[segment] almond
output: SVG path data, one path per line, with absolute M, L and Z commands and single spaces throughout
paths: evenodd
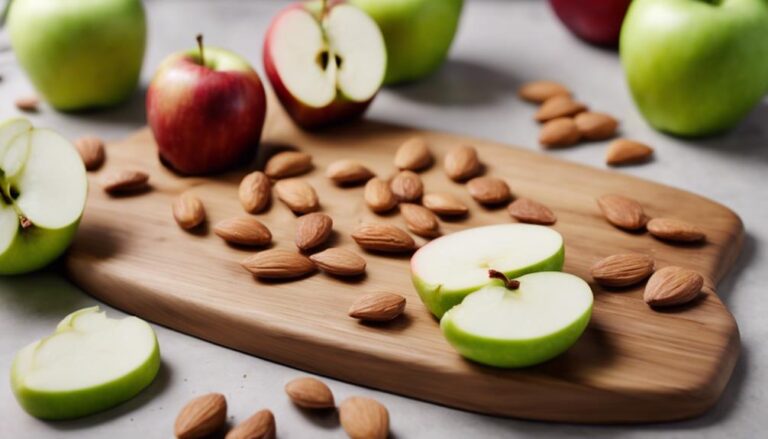
M 205 219 L 205 210 L 202 202 L 195 196 L 190 193 L 183 193 L 174 201 L 172 208 L 173 215 L 176 221 L 181 228 L 187 230 L 191 229 L 201 224 Z
M 685 221 L 671 218 L 654 218 L 647 223 L 647 228 L 652 236 L 665 240 L 679 242 L 698 242 L 704 240 L 706 236 L 703 230 L 696 226 Z
M 579 142 L 581 138 L 581 134 L 576 124 L 572 118 L 561 117 L 551 120 L 545 123 L 540 130 L 539 139 L 540 144 L 546 147 L 564 147 L 573 145 Z
M 647 255 L 634 253 L 627 254 L 618 254 L 609 256 L 599 261 L 592 266 L 591 271 L 592 278 L 599 284 L 608 287 L 624 287 L 636 284 L 646 279 L 653 273 L 655 264 L 654 259 Z
M 653 307 L 659 307 L 679 305 L 686 303 L 696 298 L 700 293 L 703 287 L 703 277 L 697 272 L 684 268 L 673 266 L 668 266 L 657 271 L 649 279 L 644 292 L 644 299 L 647 304 Z
M 238 191 L 238 196 L 241 204 L 246 212 L 251 213 L 258 213 L 264 210 L 269 204 L 271 197 L 271 183 L 266 175 L 259 171 L 248 173 L 241 181 Z
M 282 249 L 272 249 L 257 253 L 247 258 L 241 263 L 244 268 L 256 276 L 261 278 L 276 279 L 286 279 L 299 277 L 307 274 L 313 272 L 316 268 L 313 262 L 306 257 L 298 253 Z
M 275 190 L 278 198 L 292 210 L 296 214 L 303 214 L 319 210 L 319 203 L 317 195 L 314 189 L 309 183 L 302 179 L 293 178 L 291 179 L 279 180 L 275 185 Z
M 416 204 L 406 203 L 400 204 L 400 212 L 405 220 L 407 226 L 409 230 L 418 235 L 427 238 L 433 238 L 440 235 L 438 219 L 434 213 L 425 207 Z
M 482 177 L 477 177 L 467 182 L 467 189 L 471 196 L 478 202 L 485 205 L 496 205 L 509 201 L 511 197 L 511 193 L 509 187 L 505 181 L 497 177 L 486 176 Z
M 606 219 L 615 226 L 627 230 L 637 230 L 642 229 L 647 224 L 648 218 L 645 214 L 641 205 L 636 201 L 630 198 L 624 196 L 612 194 L 602 196 L 597 200 L 598 204 Z
M 413 201 L 417 201 L 423 196 L 423 184 L 419 176 L 415 173 L 411 171 L 406 170 L 398 173 L 390 182 L 390 187 L 395 196 L 401 201 L 409 202 Z
M 358 319 L 368 321 L 376 321 L 380 322 L 392 320 L 401 315 L 405 308 L 406 300 L 404 297 L 398 294 L 386 292 L 378 292 L 365 295 L 357 299 L 351 306 L 348 312 L 349 316 Z
M 339 419 L 341 424 L 348 436 L 352 439 L 384 439 L 388 437 L 389 433 L 389 415 L 387 409 L 380 403 L 374 399 L 363 397 L 350 397 L 341 403 L 339 407 Z
M 560 95 L 570 97 L 571 94 L 567 87 L 557 82 L 546 80 L 541 80 L 537 81 L 529 82 L 519 88 L 518 95 L 525 100 L 534 103 L 542 103 L 551 98 Z
M 557 118 L 566 117 L 572 117 L 582 112 L 587 111 L 587 106 L 580 102 L 575 101 L 568 96 L 561 95 L 557 95 L 545 101 L 540 107 L 535 116 L 535 119 L 539 122 L 546 122 Z
M 374 173 L 369 169 L 358 161 L 349 159 L 344 159 L 333 162 L 326 168 L 326 176 L 338 185 L 348 185 L 362 183 L 374 177 Z
M 557 220 L 555 214 L 547 207 L 537 202 L 527 198 L 518 198 L 507 207 L 508 214 L 520 222 L 543 225 L 553 225 Z
M 460 216 L 468 214 L 468 209 L 466 205 L 454 195 L 447 193 L 427 193 L 422 198 L 422 204 L 427 208 L 437 214 L 443 216 Z
M 632 164 L 648 161 L 654 155 L 654 150 L 649 146 L 642 143 L 627 139 L 617 139 L 609 145 L 606 155 L 606 164 L 613 166 Z
M 444 169 L 447 176 L 454 181 L 463 181 L 476 176 L 481 172 L 482 168 L 478 157 L 477 150 L 471 146 L 464 145 L 453 149 L 447 153 L 444 159 Z
M 331 217 L 323 213 L 316 212 L 302 216 L 297 219 L 297 224 L 295 240 L 297 247 L 301 250 L 308 250 L 324 243 L 332 233 L 333 221 Z
M 176 419 L 174 427 L 174 433 L 177 438 L 182 439 L 195 439 L 207 436 L 221 429 L 226 421 L 227 405 L 225 397 L 219 393 L 210 393 L 196 398 L 188 402 L 181 410 Z
M 265 409 L 257 412 L 239 424 L 227 433 L 225 439 L 274 439 L 276 435 L 276 425 L 274 416 L 270 410 Z
M 316 409 L 335 408 L 334 396 L 329 387 L 321 381 L 312 377 L 300 377 L 292 380 L 286 384 L 285 391 L 293 403 L 298 406 L 304 408 Z
M 607 139 L 613 137 L 616 133 L 619 123 L 617 119 L 605 113 L 593 112 L 588 111 L 578 114 L 574 119 L 582 138 L 595 141 Z
M 215 226 L 213 230 L 215 234 L 227 242 L 234 244 L 250 246 L 264 246 L 270 243 L 272 239 L 272 235 L 269 229 L 263 223 L 252 217 L 236 217 L 218 222 Z
M 305 173 L 312 169 L 312 157 L 308 154 L 297 151 L 284 151 L 272 156 L 267 163 L 264 171 L 267 176 L 274 179 L 278 179 L 290 177 Z
M 34 96 L 25 97 L 19 98 L 15 100 L 15 106 L 20 110 L 24 112 L 38 112 L 39 99 Z
M 363 274 L 366 269 L 366 261 L 359 255 L 349 250 L 341 248 L 331 248 L 315 254 L 309 257 L 320 269 L 330 274 L 340 276 L 355 276 Z
M 398 169 L 403 170 L 419 171 L 428 167 L 433 163 L 434 159 L 432 154 L 428 147 L 425 139 L 421 137 L 414 137 L 404 142 L 398 149 L 395 155 L 394 164 Z
M 75 140 L 75 146 L 79 153 L 86 169 L 89 171 L 95 170 L 102 166 L 105 160 L 106 155 L 105 154 L 104 143 L 100 138 L 93 136 L 85 136 Z
M 360 225 L 352 234 L 352 237 L 357 243 L 361 247 L 368 250 L 387 252 L 407 252 L 415 249 L 415 243 L 412 237 L 408 233 L 393 225 L 382 223 Z
M 371 210 L 377 213 L 380 213 L 388 211 L 395 207 L 398 203 L 397 198 L 392 191 L 389 184 L 385 181 L 378 178 L 373 178 L 367 182 L 364 192 L 364 198 L 366 203 Z
M 148 187 L 149 175 L 145 172 L 134 170 L 127 170 L 121 170 L 109 172 L 103 175 L 101 179 L 102 186 L 105 191 L 111 194 L 119 194 L 142 191 Z

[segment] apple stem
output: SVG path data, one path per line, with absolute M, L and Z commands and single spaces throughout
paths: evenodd
M 489 269 L 488 273 L 490 278 L 499 279 L 503 281 L 505 287 L 510 290 L 516 290 L 520 287 L 520 282 L 516 280 L 512 280 L 508 278 L 505 274 L 496 270 Z
M 198 45 L 200 55 L 200 59 L 201 65 L 205 65 L 204 55 L 203 36 L 202 34 L 197 34 L 196 38 Z
M 32 222 L 25 216 L 20 214 L 19 219 L 19 220 L 21 228 L 25 230 L 31 227 L 32 226 Z

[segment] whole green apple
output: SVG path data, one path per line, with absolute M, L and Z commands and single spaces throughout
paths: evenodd
M 425 77 L 437 69 L 446 58 L 458 26 L 464 0 L 349 0 L 354 4 L 366 11 L 378 24 L 384 36 L 387 52 L 387 69 L 384 84 L 394 84 L 412 81 Z
M 145 48 L 146 28 L 144 9 L 141 0 L 13 0 L 9 10 L 8 23 L 13 48 L 20 63 L 36 88 L 54 108 L 66 111 L 112 106 L 127 99 L 135 89 L 138 83 Z
M 717 133 L 731 128 L 741 120 L 768 90 L 768 0 L 635 0 L 630 7 L 622 28 L 620 47 L 621 58 L 632 95 L 641 112 L 651 125 L 659 130 L 682 136 L 699 136 Z

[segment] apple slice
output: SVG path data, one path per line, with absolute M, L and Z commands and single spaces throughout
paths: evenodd
M 153 329 L 144 321 L 136 317 L 128 317 L 121 319 L 109 319 L 97 306 L 79 310 L 65 317 L 59 324 L 54 333 L 23 348 L 15 357 L 11 372 L 12 389 L 20 405 L 31 415 L 45 419 L 67 419 L 83 416 L 109 408 L 130 399 L 151 383 L 159 370 L 160 362 L 159 346 Z
M 441 237 L 430 242 L 415 253 L 411 260 L 412 281 L 423 302 L 434 315 L 439 318 L 452 307 L 458 304 L 469 294 L 489 284 L 488 270 L 493 269 L 503 273 L 509 277 L 517 277 L 529 273 L 540 271 L 558 271 L 562 269 L 564 258 L 563 238 L 557 231 L 544 226 L 524 224 L 504 224 L 469 229 Z
M 505 285 L 490 285 L 466 297 L 462 303 L 454 307 L 443 316 L 440 325 L 443 333 L 448 342 L 464 357 L 485 365 L 510 368 L 531 366 L 548 360 L 562 353 L 575 343 L 584 331 L 590 319 L 593 301 L 593 294 L 588 284 L 577 276 L 560 272 L 539 272 L 525 275 Z

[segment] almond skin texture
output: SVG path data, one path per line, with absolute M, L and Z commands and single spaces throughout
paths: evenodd
M 422 199 L 422 204 L 431 211 L 439 215 L 448 217 L 453 216 L 462 216 L 467 214 L 469 210 L 465 204 L 454 195 L 447 193 L 426 193 Z
M 570 97 L 571 94 L 567 87 L 554 81 L 544 80 L 540 80 L 538 81 L 528 82 L 519 88 L 518 93 L 519 97 L 529 102 L 536 103 L 542 103 L 555 96 L 563 96 Z
M 433 238 L 440 235 L 439 222 L 435 214 L 427 208 L 416 204 L 406 203 L 400 204 L 400 212 L 404 219 L 409 230 L 418 235 L 427 238 Z
M 345 159 L 333 162 L 326 168 L 326 176 L 338 185 L 350 185 L 363 183 L 373 177 L 374 177 L 374 173 L 361 163 L 355 160 Z
M 557 220 L 555 214 L 547 207 L 539 203 L 527 198 L 518 198 L 507 207 L 507 210 L 510 216 L 521 222 L 526 223 L 542 225 L 553 225 Z
M 624 287 L 636 284 L 646 279 L 653 273 L 655 264 L 654 259 L 649 256 L 642 254 L 631 253 L 627 254 L 618 254 L 609 256 L 599 261 L 592 266 L 591 270 L 591 274 L 594 280 L 599 284 L 606 287 Z
M 333 225 L 333 221 L 330 216 L 323 213 L 315 212 L 299 217 L 297 223 L 295 242 L 297 246 L 300 250 L 308 250 L 323 244 L 331 234 Z
M 297 151 L 285 151 L 277 154 L 270 158 L 265 167 L 264 173 L 269 177 L 275 179 L 280 179 L 300 175 L 305 173 L 312 169 L 312 157 L 308 154 Z
M 391 180 L 390 185 L 392 192 L 400 201 L 407 202 L 419 201 L 423 194 L 424 187 L 420 177 L 415 172 L 405 170 L 400 172 Z
M 389 415 L 387 409 L 380 403 L 374 399 L 363 397 L 350 397 L 341 403 L 339 407 L 339 416 L 340 422 L 347 435 L 352 439 L 384 439 L 388 437 L 389 433 Z
M 15 106 L 21 111 L 26 112 L 33 113 L 38 111 L 39 99 L 34 96 L 25 97 L 19 98 L 15 100 Z
M 264 210 L 269 204 L 271 197 L 271 183 L 268 177 L 263 173 L 259 171 L 255 171 L 246 175 L 241 182 L 239 187 L 238 194 L 239 200 L 244 210 L 249 213 L 258 213 Z
M 598 205 L 608 222 L 619 228 L 627 230 L 639 230 L 645 227 L 648 218 L 645 214 L 641 205 L 636 201 L 630 198 L 624 196 L 613 194 L 601 196 L 597 201 Z
M 394 319 L 401 315 L 405 308 L 406 303 L 406 299 L 402 296 L 398 294 L 385 292 L 378 292 L 365 295 L 358 298 L 351 306 L 348 313 L 350 317 L 366 321 L 373 321 L 380 322 L 389 321 Z
M 305 214 L 319 210 L 319 203 L 317 195 L 313 187 L 304 179 L 291 179 L 279 180 L 275 185 L 275 190 L 278 198 L 293 212 L 298 215 Z
M 698 227 L 685 221 L 671 218 L 655 218 L 648 221 L 647 228 L 650 234 L 657 238 L 670 241 L 677 242 L 690 243 L 703 241 L 706 237 L 706 233 Z
M 617 139 L 610 144 L 607 150 L 606 157 L 606 164 L 613 166 L 627 165 L 640 163 L 648 161 L 653 156 L 654 152 L 653 148 L 642 143 L 627 139 Z
M 608 139 L 615 135 L 619 125 L 618 120 L 608 114 L 596 112 L 591 112 L 587 111 L 579 114 L 574 118 L 575 123 L 583 139 L 596 141 Z
M 176 419 L 174 427 L 174 433 L 177 438 L 182 439 L 194 439 L 206 437 L 222 428 L 226 420 L 227 408 L 226 398 L 221 393 L 210 393 L 196 398 L 188 402 L 181 410 Z
M 558 95 L 545 101 L 540 107 L 535 116 L 535 119 L 539 122 L 546 122 L 555 119 L 565 117 L 571 117 L 588 110 L 587 106 L 580 102 L 575 101 L 568 96 Z
M 365 249 L 384 252 L 407 252 L 415 249 L 415 243 L 412 237 L 406 232 L 396 226 L 384 223 L 363 224 L 352 233 L 352 237 L 357 243 L 361 247 Z
M 174 218 L 180 227 L 185 230 L 189 230 L 194 228 L 204 222 L 206 215 L 203 203 L 195 196 L 189 193 L 184 193 L 177 198 L 173 203 L 172 210 Z
M 672 266 L 663 268 L 655 272 L 648 281 L 644 293 L 644 300 L 649 306 L 656 307 L 660 307 L 680 305 L 689 302 L 697 297 L 700 293 L 703 287 L 703 277 L 697 272 L 679 267 Z
M 462 181 L 467 180 L 478 175 L 482 169 L 476 149 L 472 146 L 464 145 L 453 149 L 447 153 L 444 159 L 444 171 L 449 178 L 455 181 Z
M 274 439 L 276 435 L 276 425 L 273 413 L 268 408 L 257 412 L 239 424 L 227 433 L 225 439 Z
M 242 263 L 243 267 L 257 277 L 268 279 L 287 279 L 299 277 L 313 272 L 316 268 L 313 262 L 306 257 L 298 253 L 282 249 L 272 249 L 257 253 L 245 259 Z
M 256 219 L 251 217 L 236 217 L 218 222 L 213 229 L 214 233 L 228 243 L 247 246 L 264 246 L 268 244 L 272 241 L 272 235 L 269 229 L 262 223 Z
M 576 124 L 572 118 L 561 117 L 551 120 L 545 123 L 542 127 L 539 136 L 539 141 L 541 145 L 548 148 L 563 147 L 574 145 L 580 141 L 581 135 Z
M 428 168 L 434 161 L 433 156 L 427 145 L 426 140 L 421 137 L 414 137 L 404 142 L 398 149 L 395 155 L 394 164 L 398 169 L 403 170 L 417 171 Z
M 101 183 L 104 190 L 110 194 L 123 194 L 142 191 L 148 187 L 149 175 L 145 172 L 134 170 L 127 170 L 113 171 L 105 174 L 101 179 Z
M 364 198 L 367 205 L 373 212 L 382 213 L 390 210 L 394 208 L 398 202 L 397 198 L 391 189 L 389 183 L 378 178 L 373 178 L 367 182 L 364 192 Z
M 75 145 L 87 171 L 92 171 L 101 167 L 104 162 L 106 157 L 103 140 L 94 136 L 85 136 L 75 140 Z
M 507 202 L 511 199 L 511 192 L 506 182 L 500 178 L 488 176 L 474 178 L 467 182 L 467 189 L 471 196 L 478 202 L 484 205 L 496 205 Z
M 331 248 L 315 254 L 309 257 L 320 269 L 330 274 L 340 276 L 357 276 L 365 273 L 366 267 L 366 260 L 353 251 L 342 248 Z
M 321 381 L 312 377 L 302 377 L 289 381 L 285 387 L 285 391 L 293 403 L 299 407 L 313 409 L 320 409 L 335 408 L 334 396 L 329 387 Z

